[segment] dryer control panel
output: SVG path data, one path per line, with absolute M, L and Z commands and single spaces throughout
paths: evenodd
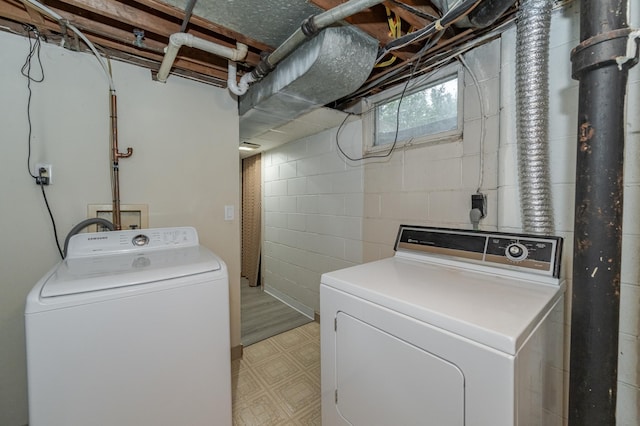
M 441 257 L 450 257 L 511 269 L 516 269 L 559 278 L 562 241 L 561 237 L 465 230 L 401 225 L 396 241 L 395 251 L 406 251 Z

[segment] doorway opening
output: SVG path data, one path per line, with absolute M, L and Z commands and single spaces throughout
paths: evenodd
M 310 322 L 312 320 L 263 290 L 261 270 L 262 248 L 262 177 L 261 154 L 242 159 L 242 185 L 241 262 L 241 342 L 244 347 Z

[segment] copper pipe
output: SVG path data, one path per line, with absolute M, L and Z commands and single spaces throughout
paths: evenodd
M 120 153 L 118 148 L 117 127 L 117 100 L 115 90 L 110 90 L 110 97 L 111 137 L 112 154 L 111 155 L 112 159 L 112 193 L 113 197 L 112 206 L 112 213 L 114 228 L 116 230 L 121 230 L 120 188 L 119 187 L 119 158 L 127 158 L 131 156 L 133 152 L 133 149 L 129 147 L 126 153 Z

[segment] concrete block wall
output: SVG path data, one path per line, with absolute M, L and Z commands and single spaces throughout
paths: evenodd
M 464 74 L 463 105 L 463 137 L 459 140 L 433 144 L 417 144 L 394 151 L 392 155 L 384 159 L 368 160 L 365 167 L 363 235 L 363 253 L 365 262 L 393 256 L 393 244 L 400 224 L 424 225 L 463 228 L 472 228 L 469 218 L 471 195 L 475 193 L 480 183 L 480 165 L 482 160 L 484 166 L 481 190 L 488 198 L 487 217 L 481 221 L 480 229 L 495 230 L 498 222 L 498 204 L 497 193 L 500 87 L 500 41 L 497 40 L 466 53 L 464 59 L 475 76 L 480 89 L 480 96 L 469 71 L 465 69 Z M 484 129 L 481 123 L 481 113 L 485 113 Z M 484 140 L 481 152 L 481 136 L 484 130 Z
M 333 145 L 327 140 L 335 136 L 335 129 L 285 146 L 274 151 L 265 172 L 281 194 L 265 197 L 273 212 L 304 215 L 299 218 L 280 218 L 265 231 L 272 234 L 265 242 L 272 250 L 278 247 L 281 254 L 271 251 L 265 262 L 273 261 L 268 274 L 282 282 L 294 281 L 284 273 L 283 258 L 318 274 L 309 282 L 319 283 L 320 270 L 337 269 L 338 263 L 326 264 L 327 258 L 340 259 L 315 251 L 312 245 L 301 244 L 293 251 L 283 247 L 288 245 L 274 240 L 294 232 L 300 238 L 309 232 L 308 222 L 318 209 L 318 196 L 325 196 L 321 208 L 328 209 L 327 198 L 336 186 L 347 187 L 352 180 L 340 180 L 350 171 L 362 177 L 362 186 L 344 194 L 345 212 L 347 203 L 352 203 L 354 214 L 360 204 L 362 230 L 361 239 L 346 238 L 334 247 L 346 264 L 368 261 L 391 256 L 398 225 L 402 223 L 469 228 L 470 195 L 476 191 L 480 160 L 480 116 L 479 99 L 469 73 L 465 72 L 463 137 L 461 141 L 432 145 L 417 145 L 396 151 L 388 159 L 368 160 L 365 165 L 352 164 L 328 153 Z M 556 373 L 564 376 L 564 404 L 553 413 L 550 421 L 567 423 L 572 259 L 575 173 L 575 154 L 577 133 L 578 83 L 571 79 L 570 50 L 579 43 L 579 2 L 572 2 L 567 7 L 553 11 L 550 52 L 550 108 L 549 121 L 550 165 L 556 233 L 565 238 L 562 270 L 568 286 L 564 323 L 565 364 Z M 516 152 L 515 103 L 515 28 L 510 28 L 501 39 L 467 53 L 464 57 L 479 81 L 485 106 L 485 141 L 483 149 L 484 175 L 482 191 L 488 195 L 488 217 L 481 222 L 481 229 L 521 232 Z M 638 359 L 640 343 L 640 223 L 636 218 L 640 204 L 640 65 L 630 71 L 627 105 L 624 187 L 624 214 L 619 359 L 617 425 L 637 426 L 640 415 L 640 373 Z M 306 195 L 293 195 L 297 202 L 288 201 L 283 184 L 275 181 L 306 177 Z M 640 2 L 630 2 L 630 27 L 640 27 Z M 357 121 L 350 125 L 349 143 L 354 153 L 360 148 Z M 324 217 L 325 224 L 314 224 L 316 230 L 324 229 L 323 238 L 339 238 L 330 234 L 330 217 Z M 296 176 L 291 170 L 297 154 L 305 159 L 302 170 L 296 163 Z M 342 205 L 339 197 L 332 213 L 342 213 Z M 305 253 L 304 259 L 296 260 L 291 253 Z M 325 146 L 324 152 L 306 152 L 312 145 L 316 151 Z M 318 301 L 306 301 L 316 309 Z M 282 272 L 274 275 L 274 268 Z M 302 266 L 303 261 L 313 263 Z
M 285 145 L 263 154 L 264 192 L 264 212 L 263 279 L 265 290 L 306 314 L 311 316 L 319 310 L 319 286 L 322 273 L 362 263 L 363 169 L 361 165 L 348 163 L 336 148 L 336 134 L 339 129 L 332 129 Z M 360 152 L 362 144 L 361 122 L 355 121 L 340 130 L 340 145 L 349 153 Z
M 564 379 L 564 405 L 562 413 L 557 413 L 567 425 L 568 412 L 571 300 L 571 294 L 574 283 L 572 279 L 573 257 L 573 237 L 578 109 L 578 82 L 571 78 L 570 52 L 579 42 L 579 2 L 572 2 L 566 8 L 553 11 L 550 42 L 549 119 L 549 148 L 550 172 L 556 233 L 565 239 L 562 268 L 562 274 L 567 280 L 567 296 L 565 300 L 565 358 L 562 372 Z M 621 301 L 619 347 L 617 425 L 637 426 L 640 415 L 640 374 L 638 368 L 638 355 L 640 348 L 640 228 L 635 214 L 640 204 L 640 125 L 637 119 L 640 115 L 640 68 L 636 66 L 630 71 L 627 96 L 626 143 L 625 147 L 623 248 L 621 283 Z M 516 152 L 515 104 L 515 62 L 516 36 L 514 27 L 502 35 L 502 87 L 500 123 L 499 226 L 502 231 L 521 231 Z M 630 27 L 640 26 L 640 4 L 630 2 Z

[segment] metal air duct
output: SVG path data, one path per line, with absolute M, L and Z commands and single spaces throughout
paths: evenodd
M 549 235 L 554 232 L 554 222 L 551 195 L 548 160 L 548 67 L 550 23 L 553 0 L 524 0 L 521 5 L 518 17 L 516 55 L 516 73 L 518 164 L 522 222 L 524 232 Z
M 240 98 L 239 105 L 241 138 L 250 138 L 286 123 L 313 109 L 317 108 L 351 93 L 361 86 L 372 70 L 378 49 L 378 42 L 358 29 L 348 26 L 337 26 L 325 29 L 301 45 L 281 62 L 274 70 L 263 79 L 251 85 L 245 95 Z

